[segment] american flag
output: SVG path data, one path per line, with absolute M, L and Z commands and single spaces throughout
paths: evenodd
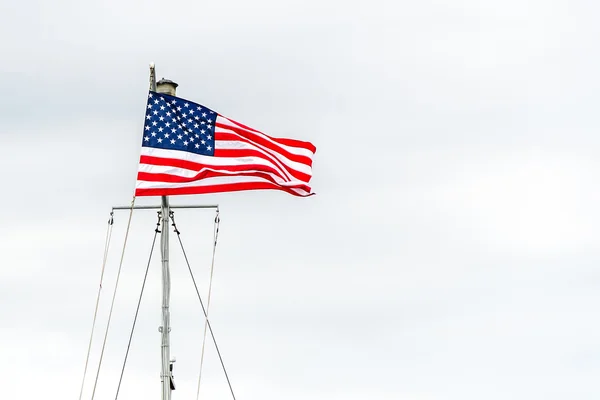
M 156 196 L 198 194 L 260 189 L 278 189 L 297 196 L 308 196 L 313 194 L 309 185 L 312 174 L 312 159 L 316 149 L 312 143 L 291 139 L 275 138 L 223 116 L 208 108 L 184 99 L 151 91 L 148 96 L 140 160 L 135 191 L 135 196 Z

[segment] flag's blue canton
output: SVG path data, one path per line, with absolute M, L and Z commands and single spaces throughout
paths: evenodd
M 148 97 L 142 146 L 172 150 L 181 150 L 203 155 L 213 156 L 215 141 L 214 135 L 217 113 L 205 107 L 183 99 L 161 93 L 150 92 Z

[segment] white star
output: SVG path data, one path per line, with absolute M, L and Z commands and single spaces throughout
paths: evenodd
M 176 104 L 176 101 L 174 100 L 170 103 L 172 104 Z
M 193 115 L 194 111 L 192 108 L 190 111 L 189 109 L 189 113 Z
M 168 112 L 165 114 L 170 117 L 172 115 L 170 114 L 172 113 Z
M 148 104 L 147 108 L 150 109 L 152 108 L 152 104 Z
M 165 138 L 169 138 L 170 134 L 169 136 L 169 133 L 165 133 L 164 136 Z
M 197 120 L 200 118 L 197 116 L 195 116 L 194 119 Z
M 153 113 L 155 115 L 159 114 L 158 113 L 158 111 L 154 110 Z
M 183 137 L 182 135 L 181 135 L 179 135 L 177 136 L 180 141 Z
M 151 127 L 147 126 L 146 125 L 145 130 L 150 130 L 150 128 Z
M 157 124 L 156 120 L 155 122 L 154 120 L 152 123 L 153 126 L 156 126 Z
M 165 125 L 166 127 L 170 127 L 170 123 L 168 121 Z
M 151 132 L 151 135 L 154 137 L 156 137 L 157 133 L 155 132 Z
M 164 128 L 162 127 L 160 127 L 158 128 L 159 132 L 162 132 Z
M 201 124 L 204 125 L 205 125 L 205 121 L 201 121 Z
M 190 104 L 186 103 L 185 102 L 184 107 L 188 108 L 190 106 L 188 105 Z
M 192 137 L 189 139 L 191 143 L 192 142 L 194 141 L 194 137 Z
M 209 134 L 207 137 L 208 140 L 211 140 L 212 138 L 211 134 L 210 136 Z
M 188 141 L 184 141 L 183 143 L 186 147 L 188 145 Z
M 209 151 L 213 148 L 211 146 L 207 146 L 207 150 Z
M 177 116 L 177 120 L 181 120 L 181 117 L 179 116 Z
M 181 115 L 185 118 L 188 116 L 186 115 L 188 114 L 184 113 Z
M 201 146 L 199 144 L 195 144 L 195 148 L 199 149 L 198 148 Z
M 206 113 L 202 113 L 202 117 L 206 117 L 208 115 Z
M 165 110 L 165 106 L 163 105 L 161 105 L 160 108 L 160 110 Z
M 206 144 L 206 143 L 203 139 L 201 142 L 203 145 Z
M 162 138 L 159 138 L 157 139 L 158 143 L 162 143 L 163 138 L 162 140 Z
M 197 108 L 198 111 L 202 110 L 202 109 L 199 105 Z
M 175 133 L 177 129 L 176 128 L 172 128 L 171 131 L 173 133 Z
M 144 139 L 145 141 L 149 141 L 151 139 L 147 136 L 145 136 Z
M 202 135 L 203 134 L 206 132 L 203 128 L 201 131 Z
M 210 124 L 206 126 L 210 129 L 212 128 L 212 125 L 211 126 Z
M 188 123 L 192 123 L 194 121 L 191 119 L 192 118 L 188 119 Z
M 158 104 L 159 102 L 159 100 L 154 100 L 154 104 Z
M 164 119 L 163 115 L 162 117 L 161 115 L 159 118 L 160 121 L 163 121 Z
M 197 124 L 194 124 L 194 128 L 197 128 L 195 129 L 199 128 L 199 124 L 195 123 Z
M 160 100 L 164 102 L 165 101 L 164 96 L 163 98 L 161 95 Z
M 212 123 L 212 120 L 210 119 L 208 119 L 207 122 Z
M 149 98 L 152 98 L 153 96 L 151 92 L 149 95 Z
M 182 123 L 181 126 L 186 127 L 186 124 L 184 123 Z
M 170 144 L 175 144 L 176 141 L 173 139 L 172 138 L 170 142 L 172 143 Z
M 177 108 L 178 111 L 181 111 L 182 108 L 179 106 Z
M 147 114 L 146 119 L 150 120 L 148 119 L 151 119 L 151 117 L 152 116 L 148 115 Z
M 210 114 L 214 114 L 214 112 L 212 111 L 210 111 Z
M 201 137 L 197 134 L 195 134 L 195 137 L 197 138 Z

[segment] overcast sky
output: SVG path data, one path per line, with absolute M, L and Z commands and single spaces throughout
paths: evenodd
M 519 400 L 600 399 L 600 283 L 599 99 L 598 4 L 582 0 L 273 1 L 155 1 L 1 1 L 0 155 L 3 215 L 0 230 L 0 370 L 3 399 L 78 400 L 99 280 L 108 215 L 112 205 L 128 205 L 133 194 L 148 86 L 148 63 L 156 62 L 157 75 L 179 82 L 178 94 L 274 136 L 309 140 L 317 146 L 312 183 L 317 196 L 301 199 L 275 190 L 173 198 L 172 204 L 220 204 L 221 222 L 210 313 L 213 326 L 237 399 Z M 153 235 L 155 212 L 135 212 L 95 399 L 113 399 Z M 195 399 L 203 326 L 201 311 L 177 244 L 172 238 L 172 355 L 176 356 L 174 400 Z M 119 399 L 160 399 L 160 267 L 158 250 L 154 256 Z M 177 211 L 178 223 L 204 298 L 208 287 L 214 211 Z M 83 399 L 90 399 L 129 214 L 118 212 L 115 225 Z M 231 399 L 214 347 L 207 346 L 201 399 Z M 158 204 L 158 198 L 144 198 L 138 204 Z

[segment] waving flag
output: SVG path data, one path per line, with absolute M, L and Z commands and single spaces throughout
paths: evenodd
M 308 196 L 312 194 L 309 184 L 312 174 L 312 161 L 316 148 L 312 143 L 291 139 L 275 138 L 223 116 L 208 108 L 184 99 L 161 93 L 150 92 L 148 97 L 142 146 L 135 191 L 135 196 L 157 196 L 211 193 L 263 189 L 278 189 L 297 196 Z

